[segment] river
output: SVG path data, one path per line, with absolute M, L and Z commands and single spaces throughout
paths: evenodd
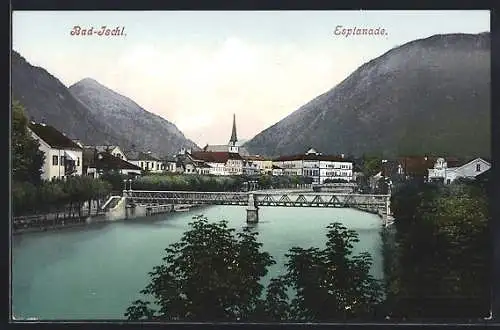
M 71 228 L 49 232 L 29 233 L 14 236 L 12 242 L 12 309 L 16 319 L 35 317 L 41 320 L 59 320 L 124 319 L 124 313 L 133 300 L 140 298 L 139 292 L 149 281 L 148 272 L 156 265 L 160 264 L 164 248 L 180 238 L 194 215 L 203 214 L 211 221 L 228 220 L 229 226 L 238 230 L 247 224 L 245 206 L 212 206 L 186 212 L 165 214 L 152 217 L 108 223 L 99 223 L 77 228 Z M 382 220 L 376 215 L 352 209 L 263 207 L 259 211 L 260 222 L 256 226 L 263 249 L 269 252 L 276 260 L 264 282 L 283 271 L 285 260 L 284 254 L 292 247 L 324 247 L 326 240 L 326 227 L 329 223 L 337 221 L 358 232 L 360 241 L 355 247 L 355 252 L 368 251 L 374 259 L 372 274 L 378 278 L 383 278 L 380 231 L 382 227 Z

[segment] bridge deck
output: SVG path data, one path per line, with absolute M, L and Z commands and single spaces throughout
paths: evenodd
M 249 197 L 252 194 L 256 206 L 277 206 L 300 207 L 344 207 L 361 206 L 386 207 L 390 195 L 376 195 L 326 192 L 277 192 L 273 193 L 267 192 L 203 192 L 181 191 L 145 191 L 132 190 L 123 192 L 131 202 L 142 204 L 155 204 L 159 203 L 164 204 L 181 204 L 179 203 L 192 204 L 223 205 L 248 205 Z

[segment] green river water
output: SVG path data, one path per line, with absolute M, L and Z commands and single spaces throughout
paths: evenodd
M 35 318 L 42 320 L 101 319 L 124 319 L 124 313 L 133 300 L 140 298 L 139 292 L 149 281 L 148 272 L 160 263 L 166 247 L 180 238 L 194 215 L 203 214 L 211 221 L 228 220 L 229 226 L 238 230 L 247 224 L 245 206 L 211 206 L 182 213 L 173 213 L 131 220 L 91 224 L 83 227 L 36 233 L 28 233 L 14 236 L 12 242 L 12 309 L 16 319 Z M 368 251 L 374 259 L 372 273 L 378 278 L 382 278 L 381 242 L 380 235 L 382 221 L 378 216 L 352 209 L 264 207 L 259 210 L 260 221 L 256 226 L 263 249 L 269 252 L 277 262 L 271 269 L 264 282 L 283 271 L 285 260 L 284 254 L 293 246 L 305 247 L 323 247 L 326 240 L 326 226 L 331 222 L 337 221 L 358 232 L 360 241 L 355 248 L 356 252 Z

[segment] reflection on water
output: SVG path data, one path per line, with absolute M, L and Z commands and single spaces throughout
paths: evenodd
M 94 223 L 85 227 L 73 228 L 51 232 L 31 233 L 13 236 L 13 284 L 13 310 L 16 315 L 46 319 L 121 319 L 126 309 L 148 282 L 148 272 L 156 265 L 160 263 L 164 249 L 170 244 L 179 240 L 194 215 L 202 213 L 211 221 L 227 220 L 229 226 L 239 230 L 247 226 L 245 208 L 236 206 L 215 206 L 189 211 L 111 223 Z M 271 267 L 263 283 L 282 272 L 286 261 L 285 254 L 291 247 L 297 246 L 306 248 L 314 246 L 323 247 L 326 241 L 326 227 L 329 223 L 337 221 L 358 232 L 360 240 L 354 252 L 369 251 L 375 260 L 371 272 L 377 277 L 382 278 L 382 265 L 380 253 L 380 237 L 381 221 L 378 216 L 349 209 L 263 207 L 259 211 L 260 222 L 251 226 L 259 233 L 259 240 L 264 244 L 263 248 L 273 256 L 277 263 Z

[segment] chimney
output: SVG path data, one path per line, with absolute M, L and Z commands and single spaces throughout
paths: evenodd
M 342 152 L 341 157 L 343 160 L 345 156 Z

